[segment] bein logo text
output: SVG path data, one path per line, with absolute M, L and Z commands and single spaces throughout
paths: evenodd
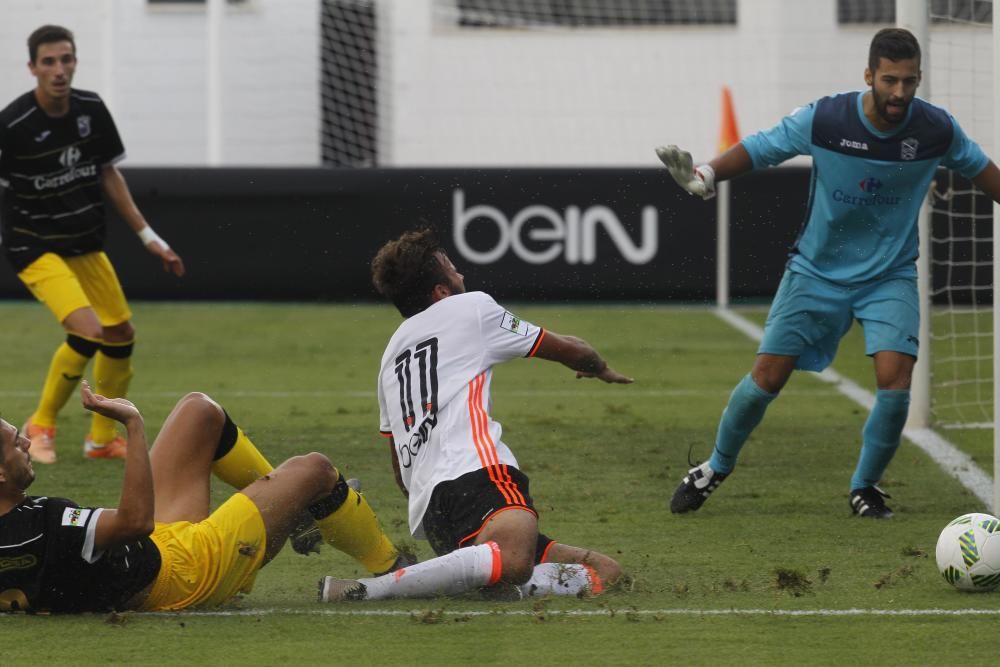
M 638 242 L 634 242 L 615 213 L 606 206 L 596 205 L 582 210 L 576 206 L 568 206 L 562 213 L 551 207 L 537 204 L 527 206 L 510 217 L 494 206 L 480 204 L 466 208 L 465 193 L 461 188 L 453 191 L 453 240 L 456 248 L 465 260 L 478 264 L 490 264 L 498 261 L 510 251 L 521 260 L 530 264 L 546 264 L 563 258 L 567 264 L 593 264 L 597 258 L 598 230 L 603 230 L 625 260 L 634 265 L 646 264 L 655 257 L 658 249 L 658 215 L 656 207 L 646 205 L 641 212 L 641 235 Z M 490 222 L 496 229 L 499 237 L 492 248 L 480 250 L 472 247 L 467 240 L 468 229 L 474 221 Z M 531 241 L 530 248 L 524 241 Z M 530 228 L 525 228 L 531 222 Z

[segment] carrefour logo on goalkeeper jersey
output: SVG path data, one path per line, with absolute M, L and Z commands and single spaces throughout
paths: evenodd
M 879 179 L 872 177 L 868 177 L 859 181 L 858 185 L 861 190 L 868 193 L 873 193 L 881 189 L 882 183 Z
M 894 206 L 900 204 L 900 196 L 890 196 L 878 194 L 883 186 L 882 180 L 868 175 L 857 182 L 857 187 L 863 194 L 859 195 L 846 192 L 840 188 L 833 190 L 832 197 L 835 202 L 861 207 L 878 206 Z

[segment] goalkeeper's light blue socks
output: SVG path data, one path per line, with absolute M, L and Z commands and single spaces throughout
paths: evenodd
M 876 391 L 876 403 L 863 428 L 863 444 L 857 467 L 851 481 L 851 489 L 870 487 L 878 482 L 899 446 L 901 434 L 907 417 L 910 399 L 910 389 L 896 390 L 881 390 Z M 760 422 L 768 406 L 778 395 L 766 392 L 753 382 L 751 375 L 747 374 L 734 389 L 720 422 L 710 466 L 715 472 L 730 473 L 734 467 L 739 453 L 751 433 Z
M 734 388 L 719 424 L 715 447 L 709 464 L 713 470 L 720 473 L 730 473 L 735 465 L 738 454 L 751 433 L 760 422 L 768 406 L 779 395 L 767 392 L 758 386 L 749 373 Z
M 876 393 L 876 401 L 862 431 L 863 443 L 857 467 L 851 481 L 851 490 L 873 486 L 879 481 L 900 443 L 900 439 L 908 414 L 910 395 L 910 389 L 890 390 L 878 389 Z

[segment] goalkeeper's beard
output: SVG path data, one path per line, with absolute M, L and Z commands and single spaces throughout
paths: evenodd
M 872 92 L 875 104 L 876 114 L 884 121 L 890 124 L 897 125 L 901 123 L 905 118 L 911 100 L 907 100 L 886 98 L 881 97 L 873 87 Z M 890 103 L 900 109 L 899 113 L 891 114 L 888 110 Z

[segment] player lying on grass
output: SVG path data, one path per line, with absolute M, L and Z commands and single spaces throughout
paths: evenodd
M 538 532 L 538 515 L 529 492 L 529 483 L 508 446 L 500 440 L 502 426 L 490 417 L 492 367 L 518 357 L 536 357 L 561 362 L 576 372 L 578 378 L 598 378 L 604 382 L 627 384 L 633 381 L 611 369 L 591 346 L 580 339 L 544 330 L 506 311 L 484 292 L 465 292 L 464 281 L 429 229 L 407 232 L 381 248 L 372 263 L 374 285 L 406 318 L 388 342 L 378 379 L 381 432 L 388 440 L 395 477 L 409 503 L 409 526 L 414 537 L 427 539 L 438 557 L 385 576 L 355 580 L 325 578 L 319 582 L 321 601 L 417 597 L 458 593 L 498 584 L 506 592 L 518 585 L 522 594 L 562 594 L 597 593 L 622 575 L 618 562 L 598 552 L 558 543 Z
M 812 186 L 806 220 L 797 238 L 769 314 L 753 368 L 735 387 L 721 418 L 711 459 L 689 471 L 674 492 L 670 509 L 676 513 L 696 511 L 734 468 L 741 449 L 795 369 L 821 371 L 832 362 L 841 339 L 856 319 L 864 330 L 866 353 L 872 357 L 877 389 L 874 406 L 863 429 L 860 455 L 850 483 L 848 500 L 853 514 L 882 520 L 894 516 L 884 500 L 888 496 L 876 486 L 896 452 L 908 412 L 911 378 L 918 352 L 919 306 L 915 260 L 918 254 L 917 218 L 938 166 L 956 170 L 995 200 L 1000 202 L 1000 171 L 946 111 L 914 96 L 921 79 L 919 44 L 907 30 L 888 28 L 879 31 L 872 40 L 864 79 L 870 89 L 825 97 L 797 109 L 772 128 L 752 135 L 706 165 L 694 167 L 690 155 L 675 146 L 657 148 L 657 153 L 681 188 L 707 199 L 714 195 L 714 184 L 757 168 L 776 165 L 798 154 L 813 156 Z
M 35 479 L 30 456 L 31 442 L 6 421 L 0 420 L 0 610 L 95 612 L 114 610 L 169 610 L 218 605 L 251 588 L 259 569 L 277 555 L 306 511 L 313 517 L 324 540 L 359 560 L 371 573 L 397 568 L 398 552 L 383 532 L 365 499 L 348 486 L 326 456 L 315 452 L 289 459 L 274 470 L 221 406 L 203 393 L 189 393 L 174 406 L 148 453 L 142 415 L 130 401 L 96 396 L 85 382 L 80 386 L 84 407 L 126 426 L 128 445 L 121 498 L 117 508 L 83 508 L 64 498 L 27 496 L 26 491 Z M 210 479 L 213 474 L 240 490 L 210 514 Z

